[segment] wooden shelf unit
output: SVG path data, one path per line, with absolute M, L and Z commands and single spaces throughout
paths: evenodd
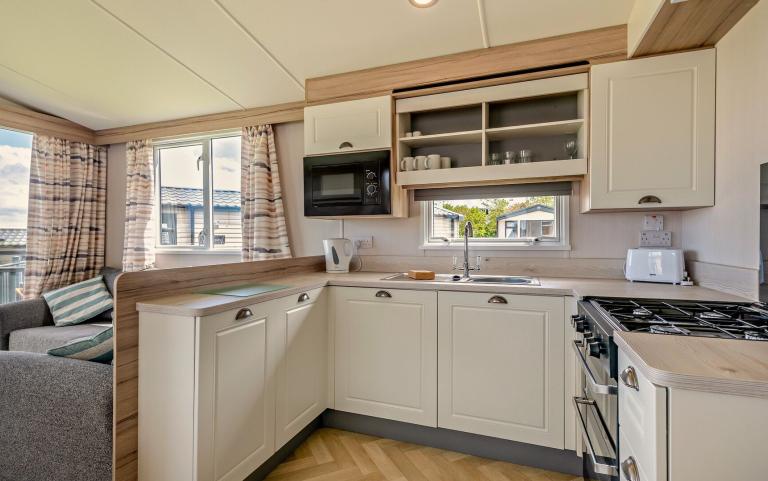
M 396 100 L 396 145 L 395 154 L 398 161 L 407 156 L 436 154 L 452 157 L 452 168 L 403 172 L 398 170 L 395 177 L 397 185 L 407 188 L 421 188 L 468 185 L 524 183 L 544 179 L 577 179 L 587 173 L 588 144 L 588 74 L 576 74 L 566 76 L 401 99 Z M 490 153 L 517 152 L 522 149 L 533 150 L 533 163 L 501 165 L 486 165 Z M 578 147 L 577 159 L 568 158 L 563 145 L 569 140 L 575 140 Z M 413 130 L 419 130 L 423 134 L 416 137 L 404 135 Z

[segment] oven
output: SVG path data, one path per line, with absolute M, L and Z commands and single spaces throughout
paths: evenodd
M 391 213 L 390 189 L 390 150 L 356 152 L 304 157 L 304 205 L 305 217 L 317 216 L 384 215 Z
M 618 481 L 618 420 L 617 349 L 612 339 L 612 326 L 601 323 L 593 307 L 587 301 L 579 302 L 578 315 L 572 316 L 572 325 L 580 335 L 580 339 L 573 342 L 577 365 L 583 380 L 584 391 L 573 399 L 573 405 L 581 428 L 583 443 L 584 478 L 588 480 L 605 481 Z

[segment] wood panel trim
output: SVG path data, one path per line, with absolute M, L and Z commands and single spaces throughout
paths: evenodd
M 145 139 L 152 139 L 201 133 L 267 123 L 272 124 L 298 121 L 302 121 L 305 101 L 294 102 L 222 113 L 212 114 L 165 121 L 95 131 L 95 142 L 100 145 L 122 143 L 129 141 Z
M 325 263 L 323 255 L 299 258 L 237 263 L 196 267 L 146 271 L 121 274 L 116 280 L 114 302 L 114 331 L 115 358 L 113 372 L 113 481 L 137 481 L 138 471 L 138 341 L 139 317 L 136 308 L 137 302 L 160 296 L 192 292 L 204 286 L 215 285 L 235 285 L 253 281 L 274 279 L 275 277 L 298 273 L 324 271 Z
M 629 53 L 632 58 L 648 55 L 691 49 L 714 45 L 760 0 L 732 0 L 704 1 L 699 0 L 673 4 L 665 0 L 649 19 L 647 25 L 638 25 L 643 31 L 635 49 Z
M 460 53 L 310 79 L 306 80 L 306 97 L 308 104 L 378 95 L 384 92 L 446 82 L 452 82 L 537 68 L 562 65 L 585 61 L 591 61 L 604 57 L 626 56 L 627 36 L 626 25 L 615 26 Z
M 95 131 L 74 122 L 58 117 L 34 111 L 25 107 L 1 104 L 0 109 L 0 126 L 27 132 L 91 144 L 95 144 Z

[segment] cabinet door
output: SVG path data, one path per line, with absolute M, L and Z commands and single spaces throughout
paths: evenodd
M 715 80 L 715 49 L 705 50 L 597 65 L 591 69 L 591 146 L 588 209 L 635 209 L 714 206 Z M 640 203 L 647 196 L 656 196 L 662 203 Z
M 281 447 L 325 410 L 328 402 L 328 330 L 326 293 L 323 289 L 317 289 L 286 298 L 279 315 L 278 326 L 280 341 L 276 388 L 276 450 Z
M 436 391 L 437 371 L 437 294 L 433 291 L 416 291 L 389 289 L 346 288 L 340 287 L 333 290 L 333 314 L 335 334 L 335 409 L 429 426 L 436 426 L 437 395 Z
M 198 377 L 197 436 L 198 480 L 231 481 L 244 479 L 274 453 L 275 407 L 273 379 L 276 362 L 273 351 L 268 348 L 276 333 L 272 311 L 276 301 L 270 301 L 245 308 L 198 319 Z
M 392 142 L 391 116 L 392 112 L 392 99 L 388 96 L 372 98 L 306 107 L 304 114 L 305 154 L 308 155 L 349 151 L 391 148 Z
M 562 449 L 564 444 L 564 300 L 557 297 L 448 292 L 440 291 L 439 296 L 438 335 L 439 364 L 438 423 L 440 427 Z

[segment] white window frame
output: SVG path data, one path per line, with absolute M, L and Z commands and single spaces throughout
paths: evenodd
M 213 139 L 241 136 L 241 130 L 228 130 L 214 133 L 178 138 L 158 140 L 153 141 L 155 204 L 153 210 L 153 221 L 155 228 L 155 248 L 157 253 L 167 254 L 222 255 L 237 255 L 241 254 L 241 248 L 214 248 L 212 243 L 213 203 L 212 194 L 213 166 L 211 160 L 210 152 Z M 202 144 L 203 184 L 203 209 L 204 227 L 207 233 L 205 246 L 196 246 L 161 245 L 161 181 L 160 150 L 168 148 L 182 147 Z
M 556 251 L 571 251 L 569 235 L 570 201 L 571 196 L 557 196 L 555 209 L 557 213 L 557 228 L 560 235 L 558 240 L 541 240 L 535 241 L 529 240 L 470 238 L 469 243 L 472 249 L 489 250 Z M 421 250 L 461 250 L 464 246 L 464 239 L 450 239 L 430 238 L 432 215 L 432 201 L 421 202 Z

